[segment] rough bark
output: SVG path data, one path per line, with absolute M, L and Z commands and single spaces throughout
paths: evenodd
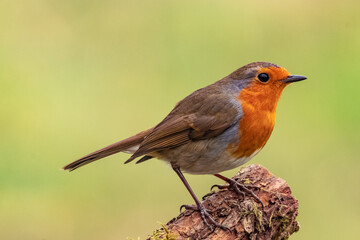
M 210 192 L 203 197 L 203 204 L 209 210 L 216 221 L 230 228 L 230 232 L 216 227 L 214 231 L 205 226 L 198 212 L 193 210 L 186 210 L 166 224 L 163 228 L 156 230 L 149 239 L 157 240 L 160 239 L 229 239 L 249 239 L 253 240 L 258 239 L 286 239 L 293 233 L 299 230 L 299 225 L 296 219 L 298 212 L 298 201 L 291 194 L 290 188 L 284 180 L 273 175 L 266 169 L 259 165 L 251 165 L 241 169 L 233 178 L 235 180 L 246 185 L 251 185 L 251 189 L 262 201 L 264 205 L 264 209 L 247 193 L 244 200 L 242 195 L 239 195 L 230 189 L 226 188 Z

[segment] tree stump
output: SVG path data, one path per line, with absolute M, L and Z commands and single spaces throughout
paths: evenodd
M 286 239 L 293 233 L 299 230 L 299 225 L 296 219 L 298 212 L 298 201 L 291 194 L 290 188 L 284 180 L 273 175 L 266 169 L 259 165 L 251 165 L 241 169 L 233 178 L 235 180 L 246 185 L 263 201 L 264 208 L 254 199 L 250 195 L 246 194 L 245 198 L 230 189 L 225 188 L 210 192 L 203 197 L 204 206 L 208 209 L 214 219 L 221 224 L 227 226 L 231 231 L 217 228 L 212 231 L 204 224 L 200 216 L 199 212 L 192 210 L 187 210 L 183 212 L 178 216 L 170 221 L 162 228 L 155 231 L 149 239 L 153 240 L 166 239 L 170 240 L 175 239 L 223 239 L 221 240 L 249 239 L 253 240 L 258 239 Z

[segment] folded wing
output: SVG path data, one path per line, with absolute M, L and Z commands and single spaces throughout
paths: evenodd
M 125 163 L 129 163 L 136 158 L 154 152 L 174 148 L 192 141 L 202 140 L 214 137 L 219 135 L 234 124 L 235 124 L 237 117 L 236 115 L 225 115 L 220 114 L 216 115 L 200 115 L 195 113 L 183 116 L 175 115 L 170 115 L 166 118 L 148 134 L 140 145 L 138 149 Z

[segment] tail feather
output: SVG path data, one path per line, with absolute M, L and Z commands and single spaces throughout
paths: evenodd
M 64 170 L 68 170 L 71 171 L 95 161 L 106 157 L 122 151 L 126 152 L 140 144 L 149 133 L 151 132 L 152 128 L 147 130 L 146 130 L 126 139 L 113 144 L 94 152 L 87 155 L 63 167 Z

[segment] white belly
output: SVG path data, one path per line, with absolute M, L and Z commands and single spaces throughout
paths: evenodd
M 247 157 L 238 158 L 234 158 L 226 154 L 222 154 L 221 157 L 220 157 L 216 159 L 212 159 L 212 161 L 209 161 L 209 159 L 200 159 L 196 162 L 190 165 L 185 164 L 179 168 L 186 173 L 195 174 L 214 174 L 233 169 L 238 167 L 246 163 L 252 159 L 261 149 L 256 150 L 251 156 Z

